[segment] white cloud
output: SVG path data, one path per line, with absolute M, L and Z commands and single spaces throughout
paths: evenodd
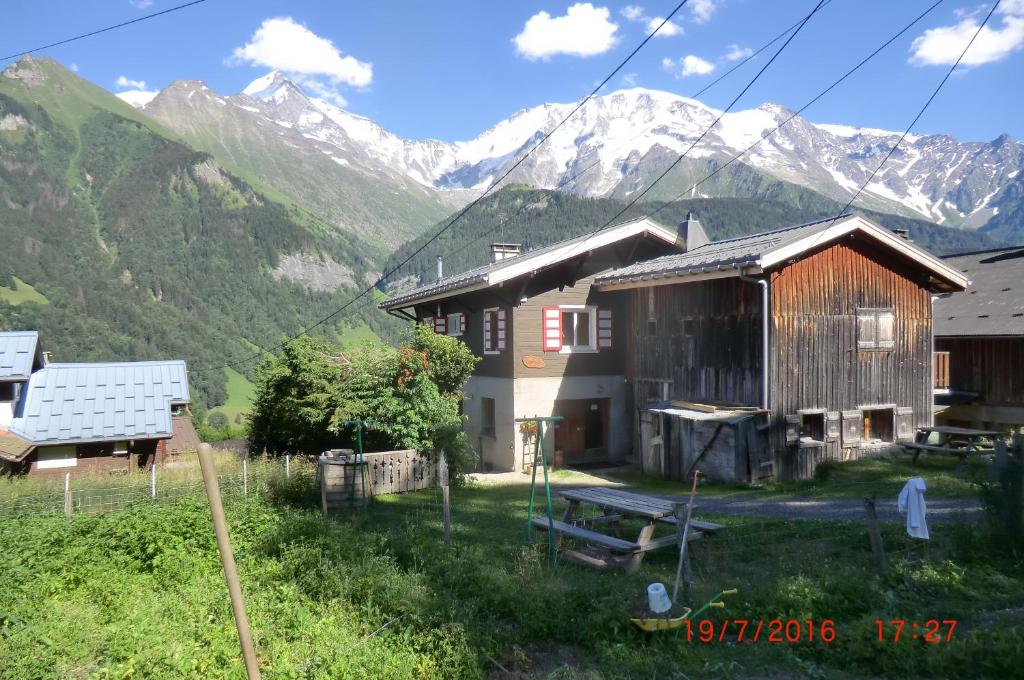
M 753 54 L 753 50 L 746 47 L 742 47 L 737 44 L 732 44 L 728 46 L 729 51 L 722 57 L 728 61 L 738 61 L 749 57 Z
M 115 86 L 120 89 L 145 90 L 147 87 L 145 80 L 136 80 L 130 79 L 123 75 L 120 75 L 115 82 Z
M 78 64 L 76 63 L 72 63 L 68 66 L 70 70 L 75 73 L 79 72 L 80 68 Z
M 688 4 L 694 23 L 706 23 L 711 17 L 718 7 L 717 0 L 691 0 Z
M 610 12 L 606 7 L 595 7 L 589 3 L 577 3 L 570 6 L 564 16 L 552 17 L 547 11 L 541 11 L 528 19 L 520 33 L 513 38 L 518 53 L 528 59 L 549 59 L 552 55 L 563 54 L 584 57 L 594 56 L 606 52 L 615 45 L 618 25 L 609 20 Z
M 620 14 L 626 19 L 630 21 L 642 21 L 646 19 L 646 15 L 643 7 L 636 5 L 629 5 L 620 10 Z
M 992 29 L 989 24 L 984 27 L 961 61 L 963 66 L 976 66 L 1001 60 L 1024 46 L 1024 0 L 1004 0 L 998 10 L 1001 20 L 1001 26 Z M 977 13 L 971 13 L 955 25 L 939 27 L 927 30 L 912 42 L 909 62 L 918 66 L 954 64 L 980 25 Z
M 681 35 L 683 31 L 682 27 L 671 21 L 666 22 L 662 27 L 663 17 L 654 17 L 649 20 L 647 26 L 648 33 L 652 32 L 660 26 L 661 27 L 655 35 L 655 37 L 671 37 Z
M 289 17 L 265 19 L 246 44 L 234 50 L 227 63 L 267 67 L 287 73 L 300 87 L 339 106 L 343 106 L 347 103 L 337 87 L 342 84 L 358 87 L 366 87 L 372 83 L 373 75 L 372 64 L 360 61 L 352 56 L 344 56 L 331 40 L 319 36 Z
M 634 72 L 631 72 L 624 75 L 621 80 L 622 80 L 623 85 L 630 87 L 635 87 L 638 82 L 638 73 Z
M 674 74 L 677 78 L 695 75 L 707 75 L 715 70 L 714 64 L 695 55 L 688 55 L 678 61 L 668 58 L 663 58 L 662 65 L 664 69 Z
M 137 8 L 142 9 L 148 8 L 153 5 L 153 0 L 130 0 L 130 4 Z

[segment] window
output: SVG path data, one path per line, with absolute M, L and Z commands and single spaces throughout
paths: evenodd
M 814 412 L 803 412 L 799 413 L 800 419 L 800 441 L 802 445 L 824 443 L 826 439 L 826 411 L 816 411 Z
M 495 399 L 487 397 L 481 397 L 481 435 L 494 437 L 496 433 Z
M 490 308 L 483 310 L 483 322 L 482 326 L 484 354 L 496 354 L 505 351 L 507 346 L 506 310 L 502 308 Z
M 647 289 L 648 291 L 648 304 L 647 327 L 647 335 L 657 335 L 657 321 L 654 288 L 652 287 Z
M 857 341 L 858 349 L 888 350 L 894 349 L 895 344 L 895 318 L 892 309 L 863 309 L 857 309 Z
M 863 417 L 863 440 L 869 442 L 895 442 L 895 409 L 890 407 L 879 407 L 862 409 Z
M 47 469 L 71 467 L 77 466 L 77 450 L 75 446 L 56 446 L 52 447 L 45 447 L 38 449 L 36 469 Z
M 16 383 L 10 382 L 0 383 L 0 401 L 15 401 L 15 393 Z
M 576 310 L 563 308 L 562 315 L 562 351 L 569 351 L 579 349 L 593 349 L 592 338 L 592 323 L 594 316 L 590 307 Z
M 447 315 L 447 326 L 446 330 L 448 336 L 458 337 L 463 335 L 465 328 L 465 313 L 452 313 Z

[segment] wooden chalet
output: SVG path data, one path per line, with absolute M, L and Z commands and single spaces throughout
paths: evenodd
M 466 430 L 487 469 L 517 470 L 532 462 L 533 448 L 529 432 L 520 431 L 513 419 L 537 415 L 562 415 L 565 419 L 551 432 L 547 450 L 555 452 L 561 464 L 625 459 L 631 451 L 631 393 L 624 372 L 631 333 L 623 295 L 598 291 L 593 285 L 594 277 L 612 269 L 685 249 L 687 234 L 643 218 L 525 253 L 516 244 L 492 244 L 490 264 L 399 294 L 381 305 L 386 311 L 433 326 L 436 332 L 459 337 L 482 359 L 465 388 Z
M 912 438 L 916 427 L 932 423 L 932 295 L 963 291 L 968 281 L 962 273 L 893 232 L 858 215 L 852 215 L 713 243 L 598 275 L 593 283 L 600 292 L 625 294 L 629 327 L 626 372 L 637 406 L 633 441 L 646 471 L 684 478 L 695 465 L 720 477 L 744 480 L 772 476 L 783 479 L 809 477 L 819 461 L 852 459 L 865 450 Z
M 1006 431 L 1024 426 L 1024 246 L 961 254 L 944 258 L 947 265 L 964 271 L 971 281 L 965 295 L 941 296 L 935 303 L 936 394 L 937 418 L 942 424 L 989 430 Z
M 195 449 L 198 441 L 186 408 L 190 400 L 186 368 L 184 361 L 152 361 L 104 363 L 49 363 L 42 357 L 36 332 L 0 332 L 0 468 L 10 473 L 63 473 L 86 470 L 130 471 L 161 463 L 168 455 Z

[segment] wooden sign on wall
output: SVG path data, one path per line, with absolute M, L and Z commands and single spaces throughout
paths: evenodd
M 523 365 L 528 368 L 539 369 L 545 367 L 545 362 L 542 358 L 530 355 L 525 355 L 522 360 Z

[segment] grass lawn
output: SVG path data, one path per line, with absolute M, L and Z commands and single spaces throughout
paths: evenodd
M 49 300 L 32 286 L 16 277 L 13 277 L 13 287 L 6 287 L 0 286 L 0 301 L 4 301 L 16 306 L 25 303 L 49 304 Z
M 227 398 L 225 404 L 211 409 L 209 413 L 223 413 L 231 426 L 237 426 L 235 420 L 237 416 L 247 413 L 253 402 L 255 395 L 255 385 L 240 373 L 229 367 L 225 367 Z
M 721 484 L 701 482 L 700 493 L 706 495 L 746 495 L 765 498 L 804 497 L 864 498 L 871 495 L 896 498 L 909 477 L 920 476 L 926 481 L 928 498 L 959 498 L 976 496 L 978 487 L 970 481 L 984 474 L 982 461 L 978 459 L 969 460 L 964 472 L 957 472 L 958 458 L 951 455 L 922 455 L 915 465 L 911 456 L 896 448 L 877 455 L 847 462 L 821 464 L 814 479 L 786 482 L 773 482 L 754 484 Z M 681 495 L 688 494 L 689 485 L 679 481 L 654 479 L 635 473 L 616 473 L 607 475 L 610 479 L 632 485 L 642 485 L 651 490 Z
M 836 639 L 831 643 L 736 643 L 732 634 L 705 643 L 665 634 L 642 634 L 627 621 L 650 581 L 671 583 L 676 559 L 671 549 L 650 552 L 639 574 L 603 573 L 567 563 L 548 567 L 543 533 L 524 545 L 527 486 L 470 486 L 453 490 L 453 548 L 442 546 L 439 494 L 434 490 L 378 498 L 366 513 L 325 519 L 315 510 L 316 494 L 307 468 L 289 480 L 275 478 L 266 497 L 227 495 L 228 518 L 265 678 L 552 678 L 835 677 L 1013 677 L 1024 654 L 1024 572 L 1019 561 L 995 555 L 976 526 L 934 525 L 930 543 L 912 542 L 897 523 L 881 527 L 891 566 L 885 576 L 875 573 L 863 525 L 852 523 L 706 517 L 727 525 L 723 533 L 692 544 L 698 602 L 732 586 L 740 592 L 708 618 L 835 621 Z M 0 600 L 0 678 L 110 677 L 244 677 L 207 509 L 201 499 L 164 506 L 141 506 L 107 515 L 0 517 L 0 573 L 5 574 L 4 596 Z M 958 620 L 951 642 L 932 644 L 906 637 L 898 642 L 877 642 L 874 619 Z

